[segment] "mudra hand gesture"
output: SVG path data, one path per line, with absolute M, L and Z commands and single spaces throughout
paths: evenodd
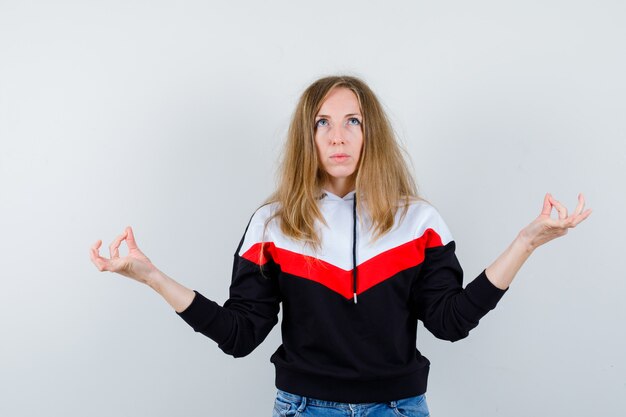
M 91 260 L 97 266 L 100 271 L 106 271 L 115 272 L 138 281 L 145 284 L 149 283 L 150 277 L 157 269 L 148 258 L 138 247 L 135 240 L 132 229 L 129 225 L 109 246 L 110 259 L 100 256 L 99 251 L 102 241 L 98 240 L 91 248 Z M 124 240 L 128 248 L 128 255 L 120 258 L 119 251 L 119 247 Z
M 156 291 L 178 312 L 184 311 L 191 303 L 195 295 L 193 291 L 172 279 L 155 267 L 150 260 L 138 247 L 131 227 L 130 226 L 109 245 L 110 259 L 100 256 L 99 250 L 103 241 L 99 240 L 91 247 L 91 259 L 100 271 L 106 271 L 115 272 L 147 285 Z M 129 250 L 128 255 L 120 258 L 119 247 L 124 240 Z
M 521 237 L 526 239 L 531 248 L 534 249 L 558 237 L 564 236 L 568 231 L 568 229 L 573 228 L 588 217 L 591 213 L 591 208 L 584 211 L 585 201 L 582 193 L 578 195 L 578 204 L 572 214 L 568 216 L 568 210 L 559 201 L 555 200 L 551 194 L 547 193 L 544 198 L 543 208 L 541 214 L 531 223 L 520 232 Z M 558 218 L 552 218 L 551 213 L 553 208 L 557 209 Z
M 511 244 L 486 270 L 486 275 L 495 286 L 502 289 L 508 288 L 519 269 L 536 248 L 558 237 L 565 235 L 569 229 L 574 227 L 588 217 L 591 213 L 590 209 L 583 212 L 585 202 L 582 193 L 578 197 L 579 202 L 572 215 L 568 215 L 567 209 L 559 202 L 548 192 L 544 198 L 543 208 L 539 216 L 527 226 L 521 230 L 516 238 Z M 557 210 L 558 218 L 552 218 L 551 214 L 553 207 Z

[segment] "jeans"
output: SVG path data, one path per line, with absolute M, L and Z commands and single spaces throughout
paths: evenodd
M 388 417 L 429 417 L 429 412 L 424 394 L 394 401 L 370 403 L 360 403 L 354 404 L 326 401 L 302 396 L 278 390 L 274 406 L 273 417 Z

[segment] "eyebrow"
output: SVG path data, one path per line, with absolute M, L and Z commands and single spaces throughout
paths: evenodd
M 351 114 L 346 114 L 344 117 L 358 116 L 361 117 L 363 116 L 359 113 L 349 113 Z M 331 116 L 327 115 L 320 114 L 315 117 L 317 118 L 331 118 L 329 117 Z

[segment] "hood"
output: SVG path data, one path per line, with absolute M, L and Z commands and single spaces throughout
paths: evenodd
M 356 260 L 357 236 L 357 204 L 356 191 L 352 191 L 348 193 L 343 197 L 338 196 L 326 190 L 322 190 L 322 195 L 320 196 L 320 200 L 337 201 L 352 201 L 353 211 L 353 225 L 352 248 L 352 270 L 353 298 L 354 304 L 357 304 L 357 284 L 358 274 Z

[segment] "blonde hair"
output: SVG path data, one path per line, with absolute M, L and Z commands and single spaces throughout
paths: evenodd
M 310 244 L 316 249 L 320 247 L 320 239 L 315 230 L 316 221 L 326 223 L 317 204 L 327 177 L 318 158 L 315 142 L 315 117 L 330 91 L 336 88 L 349 88 L 357 97 L 362 115 L 363 145 L 354 180 L 358 213 L 366 211 L 371 219 L 374 241 L 392 229 L 397 209 L 403 207 L 403 217 L 411 200 L 419 199 L 415 182 L 409 170 L 389 121 L 379 101 L 365 82 L 353 76 L 329 76 L 317 80 L 306 89 L 300 98 L 290 123 L 280 168 L 277 188 L 264 204 L 278 203 L 276 210 L 268 222 L 277 217 L 280 221 L 281 231 L 287 236 Z

